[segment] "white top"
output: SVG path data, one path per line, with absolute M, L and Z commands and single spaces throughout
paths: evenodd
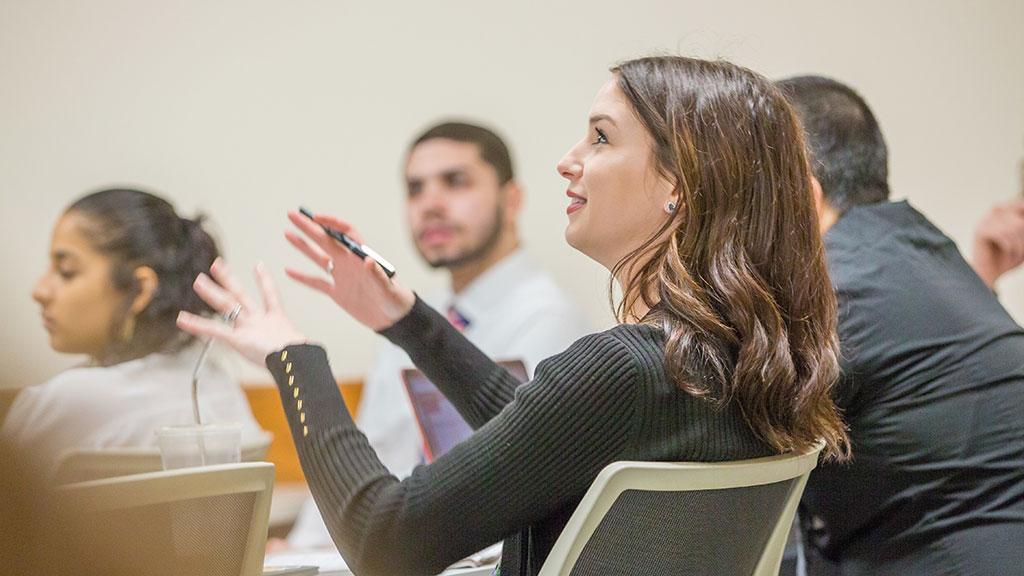
M 578 338 L 593 331 L 572 299 L 558 287 L 554 279 L 529 258 L 524 250 L 519 249 L 494 265 L 457 295 L 447 291 L 437 296 L 424 299 L 443 314 L 451 304 L 469 322 L 463 334 L 493 360 L 522 360 L 531 379 L 536 365 L 543 359 L 563 351 Z M 402 349 L 385 341 L 379 349 L 375 365 L 365 380 L 358 413 L 358 423 L 384 465 L 397 476 L 404 477 L 424 461 L 423 442 L 401 375 L 402 370 L 413 367 L 413 363 Z M 290 545 L 303 548 L 330 545 L 331 541 L 317 510 L 311 499 L 306 503 L 288 539 Z
M 67 370 L 41 385 L 26 387 L 17 395 L 0 430 L 2 437 L 34 458 L 48 470 L 53 471 L 62 452 L 70 448 L 97 449 L 113 447 L 156 447 L 154 430 L 160 426 L 192 423 L 191 383 L 192 373 L 202 346 L 196 343 L 175 354 L 156 353 L 109 367 L 84 367 Z M 254 418 L 243 390 L 227 373 L 208 359 L 199 376 L 200 415 L 205 423 L 242 423 L 242 443 L 256 438 L 263 433 Z

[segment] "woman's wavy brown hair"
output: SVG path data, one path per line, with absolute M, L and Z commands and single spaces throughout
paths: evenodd
M 828 457 L 843 458 L 848 455 L 848 436 L 829 392 L 839 376 L 835 297 L 828 277 L 800 124 L 782 93 L 767 78 L 728 62 L 665 56 L 630 60 L 613 68 L 619 87 L 651 137 L 655 168 L 676 185 L 676 210 L 657 234 L 617 264 L 611 276 L 629 271 L 616 314 L 620 321 L 637 320 L 629 311 L 652 307 L 644 322 L 660 326 L 667 335 L 665 359 L 670 376 L 686 392 L 711 399 L 721 406 L 735 402 L 755 434 L 778 451 L 805 450 L 821 439 Z

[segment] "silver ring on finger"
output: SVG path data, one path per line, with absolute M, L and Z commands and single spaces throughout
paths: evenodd
M 325 267 L 327 274 L 331 275 L 333 272 L 334 268 L 334 264 L 333 259 L 329 259 Z
M 226 312 L 222 316 L 222 320 L 227 323 L 232 323 L 236 320 L 242 309 L 241 303 L 236 303 L 232 308 L 232 309 Z

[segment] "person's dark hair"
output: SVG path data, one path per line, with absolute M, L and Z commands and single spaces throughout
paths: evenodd
M 505 142 L 494 132 L 481 126 L 460 122 L 444 122 L 430 128 L 415 139 L 409 148 L 410 152 L 421 143 L 434 139 L 443 139 L 476 144 L 479 149 L 481 158 L 488 164 L 494 167 L 497 173 L 499 186 L 503 186 L 514 178 L 511 156 Z
M 871 110 L 861 96 L 851 88 L 834 80 L 818 76 L 802 76 L 781 80 L 776 83 L 788 97 L 803 125 L 813 172 L 821 184 L 824 197 L 828 204 L 841 215 L 853 207 L 885 201 L 891 196 L 888 184 L 888 151 L 882 132 Z
M 127 295 L 112 325 L 112 349 L 104 353 L 103 363 L 109 364 L 143 356 L 156 351 L 176 351 L 192 341 L 192 337 L 179 330 L 175 322 L 179 311 L 183 310 L 198 314 L 209 314 L 211 310 L 192 289 L 192 283 L 199 273 L 207 271 L 219 253 L 216 242 L 202 227 L 203 216 L 192 219 L 180 218 L 170 203 L 156 195 L 133 189 L 108 189 L 89 194 L 76 201 L 67 208 L 66 213 L 75 213 L 85 217 L 82 233 L 94 248 L 110 260 L 112 284 Z M 139 289 L 134 273 L 138 267 L 149 267 L 157 274 L 158 286 L 150 302 L 134 319 L 134 329 L 129 339 L 122 337 L 123 328 L 128 319 L 130 306 Z
M 669 373 L 682 389 L 722 405 L 735 403 L 756 435 L 779 451 L 807 449 L 820 439 L 826 441 L 825 455 L 842 458 L 848 454 L 848 437 L 829 393 L 839 375 L 835 297 L 829 279 L 813 200 L 810 172 L 797 119 L 778 88 L 762 76 L 727 62 L 665 56 L 630 60 L 611 69 L 622 92 L 650 136 L 655 167 L 676 186 L 676 211 L 657 234 L 615 266 L 612 277 L 629 272 L 617 314 L 623 322 L 640 300 L 652 310 L 642 321 L 662 327 L 666 334 L 665 362 Z

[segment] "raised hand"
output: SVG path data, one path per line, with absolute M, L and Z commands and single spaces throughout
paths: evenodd
M 306 337 L 296 329 L 284 312 L 278 291 L 269 273 L 261 263 L 256 266 L 255 274 L 263 300 L 262 306 L 250 297 L 224 263 L 219 257 L 210 268 L 212 278 L 203 273 L 198 276 L 193 285 L 198 295 L 217 312 L 224 313 L 229 312 L 237 306 L 241 307 L 232 327 L 216 319 L 207 318 L 182 311 L 177 318 L 177 325 L 184 331 L 197 336 L 214 337 L 226 343 L 257 365 L 263 365 L 267 355 L 289 345 L 306 342 Z
M 287 275 L 311 288 L 327 295 L 359 322 L 376 331 L 389 327 L 411 310 L 415 297 L 412 291 L 388 277 L 372 258 L 361 259 L 325 233 L 320 224 L 325 225 L 362 244 L 361 235 L 347 222 L 331 216 L 317 214 L 314 221 L 295 211 L 290 211 L 288 215 L 290 220 L 305 236 L 290 230 L 285 234 L 288 241 L 328 274 L 329 278 L 305 273 L 292 268 L 286 268 Z
M 995 282 L 1002 274 L 1024 263 L 1024 199 L 1013 202 L 995 205 L 977 225 L 975 229 L 972 257 L 972 265 L 977 273 L 990 288 L 994 287 Z

